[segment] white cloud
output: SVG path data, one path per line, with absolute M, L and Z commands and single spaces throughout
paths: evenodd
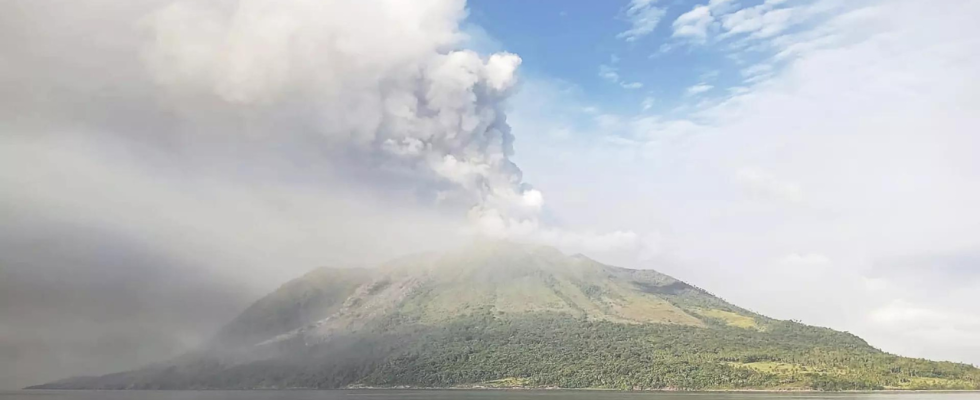
M 619 83 L 620 79 L 616 68 L 604 64 L 599 66 L 599 77 L 612 83 Z
M 953 324 L 960 325 L 968 325 L 980 329 L 980 317 L 973 315 L 965 315 L 943 310 L 935 310 L 912 304 L 902 300 L 898 300 L 875 310 L 871 314 L 872 321 L 897 327 L 922 326 L 948 326 Z
M 764 49 L 770 44 L 762 39 L 771 39 L 783 34 L 791 28 L 840 11 L 845 8 L 845 4 L 836 0 L 826 0 L 790 7 L 783 7 L 784 1 L 766 1 L 758 5 L 739 9 L 739 4 L 731 1 L 712 1 L 706 4 L 694 6 L 691 10 L 678 17 L 673 23 L 673 38 L 697 44 L 716 43 L 731 38 L 740 38 L 727 46 L 729 51 L 734 52 L 729 57 L 736 57 L 740 53 L 751 49 L 756 51 Z M 847 6 L 856 6 L 859 2 L 851 2 Z
M 656 0 L 631 0 L 631 1 L 625 12 L 627 20 L 631 23 L 631 28 L 618 34 L 617 38 L 623 39 L 629 42 L 635 41 L 653 32 L 665 14 L 666 10 L 655 6 Z
M 709 81 L 717 79 L 720 75 L 722 71 L 715 69 L 714 70 L 710 70 L 702 73 L 700 74 L 699 79 L 702 81 Z
M 695 96 L 709 91 L 715 87 L 705 83 L 700 83 L 687 88 L 685 92 L 687 96 Z
M 738 3 L 733 0 L 710 0 L 707 6 L 715 15 L 719 15 L 727 13 L 732 9 L 738 6 Z
M 760 195 L 765 197 L 778 199 L 797 203 L 803 201 L 803 192 L 801 186 L 797 183 L 779 179 L 769 172 L 763 169 L 752 167 L 743 167 L 738 170 L 735 175 L 736 182 L 743 186 L 748 192 L 754 195 Z
M 704 127 L 697 123 L 689 120 L 677 119 L 665 120 L 658 117 L 640 117 L 630 120 L 626 129 L 630 136 L 653 143 L 666 142 L 675 142 L 684 139 L 702 132 Z
M 772 75 L 773 69 L 772 64 L 766 63 L 760 63 L 741 69 L 740 73 L 747 83 L 752 83 L 764 79 Z
M 746 33 L 751 33 L 753 37 L 764 38 L 770 37 L 780 33 L 789 27 L 793 22 L 794 17 L 797 10 L 792 8 L 786 8 L 772 9 L 770 3 L 766 3 L 759 6 L 743 9 L 721 17 L 722 25 L 726 31 L 726 35 L 734 35 Z
M 686 38 L 703 43 L 708 38 L 708 29 L 714 21 L 711 10 L 708 6 L 696 6 L 691 10 L 681 15 L 672 23 L 673 31 L 672 37 L 682 38 Z
M 572 135 L 572 130 L 567 127 L 560 127 L 555 129 L 551 129 L 548 134 L 552 138 L 558 140 L 569 139 Z
M 599 68 L 599 77 L 609 82 L 616 84 L 625 89 L 638 89 L 643 87 L 643 84 L 639 82 L 627 82 L 622 80 L 618 72 L 618 68 L 603 64 Z M 618 58 L 613 54 L 613 63 L 618 62 Z
M 784 261 L 823 264 L 821 276 L 802 275 L 808 280 L 855 288 L 841 304 L 816 320 L 860 334 L 875 345 L 907 355 L 980 362 L 980 348 L 955 345 L 967 337 L 980 335 L 980 328 L 963 316 L 976 315 L 980 309 L 963 301 L 979 288 L 974 281 L 956 289 L 947 282 L 927 282 L 921 270 L 907 273 L 912 283 L 902 284 L 893 265 L 883 265 L 875 278 L 889 283 L 870 290 L 864 284 L 869 262 L 898 253 L 939 251 L 953 247 L 976 247 L 976 220 L 967 204 L 980 200 L 980 191 L 968 188 L 967 180 L 980 178 L 980 166 L 966 149 L 980 146 L 972 128 L 979 121 L 967 111 L 980 107 L 976 100 L 966 94 L 977 90 L 980 55 L 975 29 L 964 15 L 980 11 L 971 2 L 957 2 L 953 9 L 938 10 L 914 1 L 896 1 L 871 9 L 849 11 L 814 29 L 772 42 L 787 64 L 781 72 L 769 67 L 750 67 L 742 71 L 747 78 L 769 75 L 765 83 L 740 92 L 729 101 L 703 113 L 718 134 L 690 159 L 716 161 L 720 169 L 736 170 L 736 187 L 768 198 L 807 203 L 808 207 L 788 209 L 751 204 L 724 207 L 724 218 L 733 222 L 732 241 L 740 234 L 758 238 L 758 243 L 739 243 L 756 249 L 816 247 L 827 250 L 822 257 L 800 252 Z M 783 315 L 789 316 L 805 305 L 788 305 Z M 729 247 L 728 254 L 750 251 Z M 909 289 L 920 284 L 921 295 Z M 762 312 L 769 307 L 758 297 Z M 766 165 L 764 169 L 736 165 Z M 692 251 L 704 250 L 692 244 Z
M 641 104 L 641 107 L 642 111 L 646 111 L 650 109 L 655 105 L 656 101 L 656 99 L 648 96 L 644 98 Z
M 922 1 L 849 2 L 817 0 L 806 4 L 769 2 L 772 11 L 792 4 L 797 10 L 790 20 L 771 20 L 771 28 L 782 31 L 765 39 L 751 38 L 744 47 L 720 50 L 743 52 L 745 85 L 723 91 L 729 97 L 705 107 L 671 111 L 638 124 L 638 116 L 619 115 L 616 145 L 595 141 L 561 149 L 573 155 L 565 158 L 543 156 L 532 164 L 560 210 L 577 224 L 599 226 L 607 224 L 661 232 L 669 241 L 665 257 L 647 266 L 675 274 L 760 313 L 851 331 L 886 351 L 912 356 L 980 363 L 980 349 L 967 338 L 980 337 L 980 327 L 967 321 L 980 313 L 975 257 L 953 262 L 945 269 L 932 259 L 910 270 L 897 261 L 960 249 L 980 249 L 980 216 L 974 211 L 980 200 L 980 165 L 976 153 L 980 83 L 980 32 L 972 16 L 980 13 L 980 2 L 953 0 L 940 7 Z M 689 127 L 685 140 L 661 140 L 659 135 L 635 135 L 632 127 L 643 124 L 646 132 L 660 132 L 673 121 Z M 758 26 L 731 38 L 738 41 L 766 31 L 764 17 Z M 596 182 L 587 192 L 580 189 L 580 178 Z M 789 269 L 785 263 L 817 266 Z M 827 296 L 826 287 L 835 287 L 835 296 Z
M 664 43 L 659 46 L 659 47 L 657 52 L 650 55 L 649 58 L 653 59 L 661 56 L 668 53 L 673 50 L 674 46 L 672 43 Z
M 729 12 L 739 5 L 732 0 L 710 0 L 706 5 L 696 5 L 689 11 L 679 16 L 672 24 L 673 32 L 671 37 L 684 39 L 697 43 L 705 43 L 711 34 L 718 29 L 717 17 Z M 662 45 L 661 52 L 666 52 Z
M 637 234 L 631 231 L 617 231 L 606 233 L 600 233 L 584 231 L 572 231 L 540 226 L 537 221 L 529 220 L 510 220 L 493 210 L 472 217 L 477 223 L 479 233 L 488 235 L 492 237 L 531 242 L 553 246 L 567 251 L 600 253 L 621 251 L 640 251 L 646 253 L 656 253 L 657 249 L 649 246 L 651 242 L 642 240 Z
M 826 256 L 819 253 L 795 253 L 795 252 L 783 257 L 780 261 L 781 264 L 792 266 L 806 266 L 811 267 L 818 266 L 822 266 L 830 263 L 832 261 Z
M 600 114 L 596 116 L 595 115 L 594 119 L 596 123 L 600 128 L 605 129 L 609 129 L 614 128 L 619 126 L 621 122 L 621 118 L 617 115 L 613 114 Z
M 980 353 L 980 344 L 974 339 L 980 330 L 980 319 L 976 314 L 948 309 L 942 306 L 936 307 L 898 299 L 872 311 L 868 315 L 869 320 L 876 325 L 875 329 L 882 331 L 884 336 L 891 336 L 890 344 L 904 355 L 949 359 L 971 362 L 965 355 Z M 945 349 L 942 354 L 932 354 L 924 349 Z M 973 360 L 974 365 L 980 364 Z
M 619 136 L 609 135 L 605 135 L 601 138 L 603 142 L 617 146 L 627 146 L 631 147 L 635 146 L 642 145 L 642 141 L 627 138 Z

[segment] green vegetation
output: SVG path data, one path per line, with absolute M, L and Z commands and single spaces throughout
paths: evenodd
M 754 318 L 727 311 L 712 309 L 695 309 L 694 312 L 704 317 L 716 319 L 723 321 L 728 326 L 737 327 L 739 328 L 760 330 L 761 329 L 757 324 Z
M 494 388 L 509 388 L 528 387 L 530 383 L 529 379 L 523 378 L 508 377 L 503 379 L 493 380 L 485 383 L 479 386 Z
M 524 377 L 529 386 L 552 386 L 573 388 L 656 389 L 790 389 L 849 390 L 901 389 L 980 389 L 980 371 L 967 365 L 909 359 L 886 354 L 870 347 L 853 335 L 787 322 L 776 323 L 766 332 L 736 328 L 708 329 L 660 324 L 630 325 L 599 321 L 588 321 L 553 315 L 531 315 L 515 319 L 472 316 L 428 332 L 363 379 L 364 384 L 379 386 L 405 385 L 450 386 L 492 381 L 509 377 Z
M 738 308 L 698 288 L 659 273 L 610 267 L 580 256 L 567 257 L 554 249 L 493 243 L 445 255 L 424 255 L 398 260 L 375 270 L 320 270 L 288 284 L 261 300 L 222 330 L 210 347 L 164 364 L 101 377 L 76 378 L 40 386 L 46 388 L 135 389 L 413 387 L 544 387 L 634 389 L 766 389 L 793 390 L 980 389 L 980 370 L 968 365 L 906 358 L 881 352 L 852 334 L 785 321 L 778 321 Z

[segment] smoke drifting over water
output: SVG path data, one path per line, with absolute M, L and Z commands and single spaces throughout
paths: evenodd
M 0 321 L 0 387 L 17 387 L 78 373 L 101 373 L 171 356 L 201 341 L 256 294 L 317 265 L 372 263 L 398 254 L 453 245 L 473 235 L 514 238 L 588 251 L 639 248 L 642 240 L 631 231 L 602 234 L 569 232 L 541 223 L 544 195 L 523 181 L 520 169 L 510 161 L 515 140 L 505 119 L 506 100 L 518 87 L 519 56 L 510 53 L 480 54 L 468 50 L 458 24 L 467 16 L 463 0 L 388 1 L 236 0 L 211 1 L 102 1 L 70 2 L 15 0 L 0 4 L 0 215 L 5 225 L 0 254 Z M 92 346 L 93 341 L 108 340 L 133 346 Z

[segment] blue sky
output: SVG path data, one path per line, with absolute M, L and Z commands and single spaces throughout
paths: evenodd
M 712 11 L 716 16 L 702 28 L 685 31 L 674 21 L 703 3 L 698 1 L 629 2 L 625 1 L 580 2 L 540 1 L 477 1 L 469 2 L 469 23 L 477 26 L 496 42 L 493 47 L 519 54 L 524 60 L 523 73 L 531 77 L 546 77 L 563 81 L 575 86 L 591 101 L 613 110 L 668 114 L 681 105 L 724 94 L 732 88 L 746 85 L 746 77 L 742 71 L 772 56 L 772 50 L 753 42 L 751 36 L 764 28 L 761 24 L 752 31 L 724 35 L 728 30 L 722 21 L 736 11 L 758 9 L 766 11 L 794 10 L 797 14 L 792 22 L 782 20 L 767 22 L 782 34 L 800 31 L 802 27 L 813 25 L 820 15 L 805 15 L 798 11 L 811 2 L 716 1 Z M 755 49 L 743 50 L 754 43 Z M 640 32 L 630 33 L 638 27 Z

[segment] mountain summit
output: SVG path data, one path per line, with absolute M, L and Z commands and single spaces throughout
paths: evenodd
M 411 255 L 371 269 L 321 268 L 288 283 L 253 304 L 219 332 L 206 347 L 176 359 L 136 370 L 97 377 L 72 378 L 36 388 L 143 389 L 410 387 L 539 387 L 653 389 L 980 389 L 980 371 L 968 365 L 906 358 L 883 353 L 852 334 L 768 318 L 728 303 L 692 285 L 651 270 L 635 270 L 605 265 L 580 255 L 568 256 L 551 247 L 485 241 L 454 252 Z

